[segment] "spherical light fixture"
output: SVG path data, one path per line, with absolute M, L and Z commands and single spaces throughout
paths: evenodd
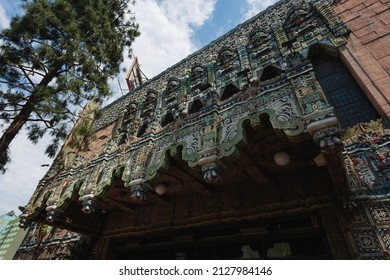
M 19 226 L 20 228 L 25 229 L 27 228 L 27 222 L 28 224 L 27 219 L 23 218 L 21 220 L 20 218 Z
M 149 191 L 148 187 L 144 184 L 139 184 L 131 187 L 131 198 L 138 201 L 146 201 L 146 197 Z
M 55 210 L 50 210 L 52 211 L 47 212 L 46 219 L 49 223 L 55 222 L 57 219 L 60 213 L 61 212 L 59 212 Z
M 155 188 L 155 192 L 159 195 L 163 195 L 167 193 L 168 189 L 167 185 L 163 183 L 160 183 L 156 185 Z
M 278 151 L 274 156 L 274 161 L 277 165 L 281 166 L 285 166 L 289 164 L 290 160 L 290 156 L 287 152 L 283 151 Z
M 97 201 L 93 200 L 94 199 L 90 199 L 88 200 L 84 200 L 82 203 L 82 207 L 81 211 L 86 214 L 91 214 L 95 212 L 97 208 Z

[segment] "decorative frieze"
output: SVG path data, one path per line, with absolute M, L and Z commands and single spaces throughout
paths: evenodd
M 362 123 L 350 128 L 343 133 L 344 152 L 343 152 L 347 168 L 348 175 L 350 179 L 350 186 L 353 191 L 360 195 L 386 194 L 390 192 L 390 129 L 386 127 L 382 120 L 378 120 L 367 123 Z

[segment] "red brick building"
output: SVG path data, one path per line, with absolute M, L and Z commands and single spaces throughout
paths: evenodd
M 340 49 L 340 58 L 350 71 L 380 115 L 385 115 L 389 116 L 390 108 L 390 89 L 389 85 L 390 81 L 390 27 L 389 29 L 390 21 L 390 1 L 383 0 L 373 1 L 351 1 L 336 1 L 333 5 L 333 9 L 345 23 L 351 32 L 348 39 L 348 43 Z

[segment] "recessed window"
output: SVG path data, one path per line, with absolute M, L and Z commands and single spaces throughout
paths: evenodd
M 221 97 L 221 101 L 225 100 L 229 98 L 240 91 L 239 90 L 234 84 L 228 84 L 224 89 L 222 94 Z
M 200 111 L 200 109 L 204 106 L 202 102 L 201 101 L 197 99 L 198 100 L 193 101 L 190 105 L 188 112 L 190 114 L 196 113 L 196 112 Z
M 260 81 L 264 81 L 272 79 L 279 76 L 283 74 L 283 71 L 275 66 L 270 65 L 266 67 L 265 67 L 261 75 L 260 80 Z
M 147 124 L 143 124 L 139 129 L 137 135 L 137 137 L 140 137 L 144 135 L 146 131 L 147 127 Z
M 163 119 L 161 123 L 161 126 L 164 127 L 170 123 L 172 123 L 174 121 L 174 117 L 173 117 L 172 113 L 168 113 Z
M 380 118 L 378 114 L 355 80 L 346 67 L 339 58 L 317 50 L 310 60 L 311 60 L 317 78 L 330 104 L 334 107 L 335 113 L 339 121 L 341 128 L 347 128 L 362 122 L 367 122 L 371 120 Z

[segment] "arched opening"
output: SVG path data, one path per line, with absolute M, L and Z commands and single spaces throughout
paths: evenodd
M 265 67 L 260 77 L 260 81 L 264 81 L 272 79 L 283 74 L 283 71 L 275 66 L 270 65 L 266 67 Z
M 198 99 L 194 101 L 190 104 L 188 112 L 189 114 L 193 114 L 199 112 L 200 110 L 204 105 L 204 104 Z
M 264 32 L 259 30 L 255 30 L 251 35 L 249 40 L 249 44 L 251 47 L 252 48 L 257 48 L 259 47 L 268 40 L 268 36 L 267 33 Z
M 170 123 L 172 123 L 174 121 L 174 117 L 173 117 L 172 113 L 167 113 L 169 114 L 166 114 L 161 123 L 161 126 L 164 127 Z
M 309 13 L 305 8 L 301 7 L 297 7 L 299 8 L 295 8 L 289 12 L 289 14 L 285 23 L 285 26 L 289 29 L 295 30 L 296 29 L 302 26 L 302 24 L 306 21 L 309 16 Z
M 266 129 L 273 128 L 271 122 L 270 123 L 270 118 L 269 114 L 265 113 L 263 113 L 259 116 L 260 120 L 261 126 Z
M 347 128 L 362 122 L 367 122 L 371 120 L 379 118 L 379 115 L 374 108 L 342 61 L 337 57 L 337 53 L 333 50 L 320 45 L 314 45 L 309 52 L 309 58 L 313 66 L 317 78 L 330 104 L 334 107 L 336 115 L 339 120 L 341 128 Z
M 221 96 L 221 101 L 225 100 L 229 98 L 235 94 L 239 92 L 239 88 L 238 88 L 233 84 L 228 84 L 223 90 L 223 92 Z
M 147 124 L 143 124 L 139 129 L 137 135 L 137 137 L 140 137 L 144 135 L 146 131 L 147 127 Z

